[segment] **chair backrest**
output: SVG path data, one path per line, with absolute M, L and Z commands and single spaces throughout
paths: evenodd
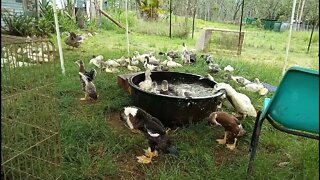
M 275 93 L 270 102 L 266 113 L 275 121 L 279 123 L 286 128 L 294 130 L 299 130 L 319 134 L 319 71 L 298 67 L 292 67 L 287 71 Z

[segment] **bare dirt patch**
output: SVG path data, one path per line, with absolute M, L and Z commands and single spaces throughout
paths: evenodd
M 125 125 L 125 123 L 121 120 L 118 112 L 112 112 L 114 113 L 107 114 L 106 117 L 106 121 L 108 125 L 117 131 L 122 132 L 128 132 L 129 130 Z

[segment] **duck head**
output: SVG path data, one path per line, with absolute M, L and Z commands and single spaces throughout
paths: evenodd
M 137 51 L 135 51 L 134 50 L 133 55 L 137 56 L 141 54 Z
M 168 91 L 168 81 L 167 80 L 163 80 L 161 84 L 161 90 L 164 91 Z
M 135 117 L 136 117 L 138 110 L 139 109 L 133 106 L 131 107 L 126 107 L 121 110 L 119 116 L 120 114 L 120 119 L 125 122 L 127 126 L 131 129 L 135 129 L 137 121 Z
M 179 156 L 179 152 L 175 146 L 173 146 L 171 142 L 167 136 L 162 136 L 156 140 L 157 142 L 157 144 L 156 149 L 163 152 L 163 153 L 168 154 L 175 156 Z
M 239 126 L 238 124 L 239 130 L 239 132 L 237 136 L 242 136 L 247 133 L 246 132 L 246 131 L 241 124 Z
M 226 91 L 225 92 L 227 93 L 231 90 L 233 89 L 231 85 L 224 83 L 217 83 L 214 87 L 214 92 Z
M 74 62 L 79 66 L 79 67 L 84 64 L 82 60 L 78 60 Z

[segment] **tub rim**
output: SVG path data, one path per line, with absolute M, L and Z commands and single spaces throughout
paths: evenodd
M 141 72 L 131 76 L 128 80 L 128 82 L 131 88 L 133 88 L 142 92 L 150 95 L 154 95 L 162 97 L 170 98 L 174 99 L 187 100 L 204 100 L 210 98 L 216 98 L 226 93 L 223 91 L 219 91 L 214 94 L 210 96 L 198 97 L 190 97 L 192 98 L 184 97 L 172 96 L 168 95 L 158 94 L 148 92 L 141 89 L 134 83 L 133 82 L 132 80 L 137 76 L 145 73 L 146 72 Z M 181 74 L 185 74 L 193 76 L 199 77 L 199 79 L 208 79 L 206 80 L 212 81 L 211 80 L 203 76 L 197 74 L 187 73 L 178 72 L 166 71 L 151 71 L 151 75 L 153 73 L 168 73 Z M 217 84 L 217 82 L 213 81 L 211 82 L 213 82 Z

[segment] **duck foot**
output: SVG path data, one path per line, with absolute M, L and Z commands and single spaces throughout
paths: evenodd
M 227 146 L 226 147 L 231 150 L 234 150 L 236 146 L 237 139 L 236 137 L 233 144 L 227 144 Z
M 139 163 L 146 164 L 152 163 L 151 162 L 152 158 L 150 158 L 144 155 L 140 156 L 135 157 L 137 158 Z
M 218 144 L 224 144 L 222 145 L 226 144 L 226 140 L 224 139 L 217 139 L 216 142 L 217 140 Z
M 225 131 L 224 138 L 223 139 L 219 139 L 215 140 L 219 143 L 217 144 L 226 144 L 227 137 L 228 133 L 229 132 Z
M 82 101 L 88 100 L 88 97 L 86 93 L 84 98 L 80 98 L 81 102 Z

